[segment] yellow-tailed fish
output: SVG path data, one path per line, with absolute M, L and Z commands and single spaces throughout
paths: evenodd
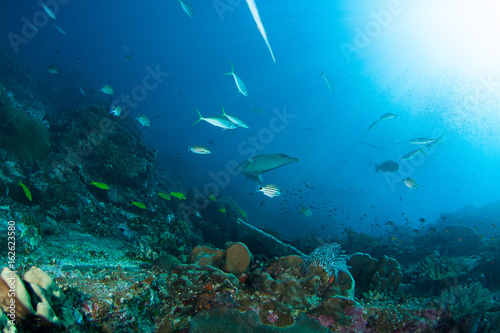
M 249 128 L 247 124 L 246 124 L 240 119 L 234 116 L 228 115 L 225 111 L 223 107 L 221 107 L 222 109 L 222 116 L 224 116 L 228 119 L 233 123 L 240 127 L 247 128 Z
M 172 196 L 180 200 L 186 200 L 186 196 L 181 192 L 171 192 L 170 194 L 171 198 Z
M 54 74 L 58 74 L 59 72 L 57 68 L 53 66 L 49 66 L 47 69 L 50 73 Z
M 30 191 L 27 186 L 22 183 L 22 181 L 19 181 L 19 184 L 22 188 L 26 196 L 29 200 L 30 201 L 32 201 L 32 196 Z
M 423 147 L 420 149 L 418 149 L 411 152 L 407 154 L 402 157 L 401 156 L 401 160 L 409 160 L 413 158 L 420 153 L 423 153 L 424 155 L 428 155 L 424 152 Z
M 419 187 L 415 180 L 410 177 L 403 179 L 403 182 L 408 188 L 413 189 L 418 189 Z
M 231 63 L 231 72 L 225 73 L 222 75 L 232 75 L 236 84 L 238 91 L 245 96 L 248 96 L 247 89 L 244 83 L 241 78 L 234 73 L 234 70 L 232 62 Z
M 181 0 L 178 0 L 182 7 L 182 8 L 187 15 L 192 18 L 194 17 L 194 12 L 191 6 L 187 3 Z
M 195 146 L 190 146 L 188 147 L 188 151 L 192 151 L 193 153 L 200 154 L 211 154 L 211 151 L 205 147 L 203 146 L 197 145 L 193 145 Z
M 256 5 L 254 0 L 246 0 L 248 6 L 250 10 L 255 22 L 257 25 L 259 31 L 264 39 L 267 46 L 271 54 L 274 63 L 275 62 L 276 62 L 274 55 L 268 40 L 267 38 L 267 34 L 263 25 Z
M 50 18 L 55 19 L 56 19 L 56 17 L 53 11 L 49 8 L 42 2 L 40 2 L 41 5 L 44 10 Z
M 158 195 L 159 196 L 164 199 L 166 200 L 170 200 L 170 195 L 169 195 L 165 193 L 162 192 L 158 193 Z
M 382 116 L 369 126 L 368 130 L 369 130 L 375 126 L 378 123 L 382 121 L 384 121 L 392 118 L 396 118 L 398 116 L 395 114 L 390 113 L 386 113 L 382 115 Z
M 199 119 L 195 122 L 192 124 L 194 125 L 200 121 L 203 120 L 209 123 L 214 126 L 222 128 L 225 130 L 228 129 L 234 129 L 238 127 L 237 125 L 230 121 L 224 118 L 220 117 L 203 117 L 197 108 L 196 110 L 199 115 Z
M 147 207 L 144 203 L 140 202 L 132 202 L 131 206 L 132 205 L 135 206 L 141 209 L 147 209 Z
M 151 123 L 150 124 L 150 120 L 147 116 L 143 115 L 138 115 L 137 118 L 138 121 L 142 126 L 149 127 Z
M 331 79 L 327 76 L 325 74 L 323 70 L 323 67 L 322 69 L 321 67 L 322 71 L 319 75 L 323 76 L 324 79 L 329 89 L 333 92 L 334 90 L 334 85 Z
M 108 185 L 104 183 L 100 182 L 95 182 L 93 181 L 89 184 L 92 185 L 93 185 L 99 188 L 104 190 L 108 190 L 110 189 Z
M 105 94 L 109 95 L 113 95 L 114 91 L 113 87 L 109 84 L 105 84 L 107 85 L 102 86 L 99 91 L 100 91 Z
M 271 198 L 282 195 L 279 189 L 276 185 L 270 184 L 269 185 L 263 186 L 259 188 L 259 191 L 263 192 L 263 194 Z

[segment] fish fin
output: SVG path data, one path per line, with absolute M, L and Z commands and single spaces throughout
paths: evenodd
M 250 164 L 254 164 L 255 163 L 252 157 L 251 157 L 249 158 L 248 159 L 248 163 Z
M 231 72 L 225 73 L 222 75 L 234 75 L 234 68 L 232 62 L 231 63 Z
M 427 156 L 427 155 L 424 150 L 425 146 L 420 149 L 420 150 L 423 154 Z
M 222 111 L 222 116 L 227 116 L 227 115 L 223 107 L 221 107 Z
M 197 108 L 196 109 L 196 110 L 199 115 L 199 119 L 192 124 L 192 126 L 193 126 L 200 121 L 204 119 L 203 118 L 201 114 Z

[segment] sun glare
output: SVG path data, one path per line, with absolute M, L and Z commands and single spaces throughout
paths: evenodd
M 456 69 L 475 74 L 482 74 L 489 73 L 500 74 L 500 0 L 479 0 L 475 1 L 465 0 L 425 0 L 413 2 L 407 13 L 419 25 L 415 25 L 413 30 L 416 35 L 416 40 L 426 53 L 429 59 L 439 66 Z

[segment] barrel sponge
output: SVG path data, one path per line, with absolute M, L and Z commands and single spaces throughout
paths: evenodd
M 28 160 L 44 159 L 47 155 L 50 149 L 50 134 L 46 127 L 41 122 L 25 113 L 18 110 L 10 106 L 5 106 L 0 108 L 0 147 L 12 151 L 17 157 Z

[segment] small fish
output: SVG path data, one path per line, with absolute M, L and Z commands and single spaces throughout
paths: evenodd
M 227 213 L 226 212 L 226 209 L 225 208 L 221 208 L 217 210 L 219 211 L 218 212 L 222 213 L 223 214 Z
M 378 119 L 369 126 L 368 130 L 369 130 L 375 126 L 377 124 L 382 121 L 384 121 L 392 118 L 396 118 L 397 116 L 397 115 L 390 113 L 385 113 Z
M 19 181 L 18 186 L 19 184 L 22 188 L 26 196 L 29 200 L 30 201 L 32 201 L 32 196 L 30 191 L 26 185 L 21 182 L 23 181 Z
M 208 199 L 211 201 L 214 201 L 212 202 L 216 201 L 217 198 L 216 197 L 214 194 L 210 194 L 212 195 L 209 195 Z
M 132 205 L 135 206 L 141 209 L 147 209 L 147 207 L 144 203 L 140 202 L 132 202 L 131 206 Z
M 83 89 L 79 86 L 78 85 L 79 90 L 84 97 L 86 97 L 86 95 Z
M 164 199 L 166 200 L 170 200 L 170 195 L 169 195 L 165 193 L 162 192 L 158 193 L 158 195 L 159 196 Z
M 436 142 L 441 142 L 441 138 L 443 137 L 441 137 L 436 139 L 426 138 L 415 138 L 405 142 L 398 142 L 398 144 L 412 144 L 421 145 L 425 145 Z
M 44 10 L 50 18 L 55 19 L 56 19 L 56 17 L 53 11 L 49 8 L 42 2 L 40 3 Z
M 298 212 L 301 214 L 302 214 L 307 217 L 312 217 L 312 211 L 310 209 L 306 209 L 302 207 L 300 211 Z
M 181 5 L 182 8 L 187 15 L 192 18 L 194 17 L 194 12 L 191 6 L 187 3 L 181 0 L 178 0 Z
M 144 115 L 138 115 L 137 118 L 138 121 L 142 126 L 149 127 L 151 123 L 148 117 Z
M 241 78 L 237 76 L 234 72 L 234 70 L 232 62 L 231 63 L 231 72 L 222 74 L 225 75 L 232 75 L 234 79 L 239 92 L 245 96 L 248 96 L 247 90 L 245 85 Z
M 324 79 L 329 89 L 333 92 L 334 92 L 334 85 L 330 78 L 324 74 L 323 67 L 322 69 L 321 67 L 322 71 L 319 75 L 323 76 Z
M 413 158 L 420 153 L 424 153 L 422 154 L 427 155 L 422 148 L 415 150 L 407 154 L 402 157 L 401 156 L 401 160 L 409 160 Z
M 408 188 L 413 189 L 418 189 L 419 187 L 415 180 L 410 177 L 403 179 L 403 182 Z
M 171 192 L 170 195 L 171 198 L 172 196 L 180 200 L 186 200 L 186 196 L 181 192 Z
M 199 119 L 195 122 L 192 124 L 194 125 L 200 121 L 203 120 L 209 123 L 214 126 L 223 128 L 224 130 L 227 129 L 234 129 L 238 127 L 237 125 L 230 121 L 224 118 L 220 117 L 203 117 L 199 111 L 200 110 L 196 109 L 199 115 Z
M 259 191 L 263 192 L 263 194 L 271 198 L 282 195 L 279 189 L 276 185 L 270 184 L 269 185 L 263 186 L 259 188 Z
M 254 105 L 254 109 L 251 111 L 254 112 L 256 111 L 263 115 L 267 114 L 262 110 L 258 108 L 255 106 Z
M 58 74 L 59 72 L 57 68 L 53 66 L 49 66 L 47 69 L 50 73 L 54 74 Z
M 120 116 L 122 112 L 122 107 L 118 105 L 111 105 L 109 114 L 113 114 L 115 116 Z
M 424 218 L 420 218 L 419 220 L 420 222 L 425 223 L 426 221 Z
M 195 146 L 190 146 L 188 147 L 188 151 L 192 151 L 193 153 L 200 154 L 211 154 L 211 151 L 205 147 L 203 146 L 197 145 L 193 145 Z
M 122 43 L 121 46 L 125 54 L 124 60 L 126 61 L 130 61 L 132 59 L 133 55 L 133 54 L 129 47 L 126 45 Z
M 241 120 L 238 118 L 237 117 L 226 114 L 226 113 L 223 107 L 221 107 L 222 109 L 222 116 L 224 116 L 228 119 L 233 123 L 240 127 L 247 128 L 249 128 L 247 124 L 246 124 Z
M 392 226 L 394 226 L 394 223 L 391 221 L 389 221 L 385 223 L 385 225 Z
M 67 35 L 66 31 L 64 29 L 57 25 L 54 25 L 54 26 L 61 34 L 66 35 Z
M 104 190 L 108 190 L 110 189 L 108 185 L 104 183 L 100 182 L 95 182 L 93 181 L 89 184 L 92 185 L 93 185 L 99 188 Z
M 113 95 L 114 91 L 113 87 L 109 84 L 105 84 L 107 85 L 102 86 L 99 91 L 100 91 L 105 94 L 109 95 Z

